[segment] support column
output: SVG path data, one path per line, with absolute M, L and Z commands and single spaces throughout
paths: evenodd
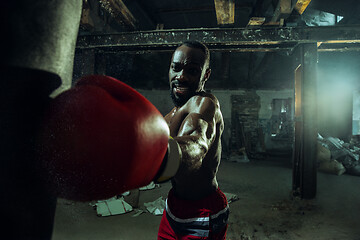
M 304 199 L 310 199 L 315 198 L 317 186 L 317 169 L 316 165 L 317 139 L 318 130 L 317 125 L 317 64 L 317 43 L 307 43 L 300 46 L 298 50 L 300 57 L 300 63 L 298 67 L 295 71 L 295 137 L 293 167 L 293 194 Z

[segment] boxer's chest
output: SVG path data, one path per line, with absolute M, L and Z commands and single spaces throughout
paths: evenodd
M 185 108 L 181 107 L 182 108 L 174 108 L 165 118 L 170 130 L 170 135 L 173 137 L 177 136 L 177 135 L 182 124 L 184 120 L 187 115 L 187 112 Z

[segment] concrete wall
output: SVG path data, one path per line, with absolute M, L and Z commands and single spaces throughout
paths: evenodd
M 267 150 L 287 148 L 291 147 L 291 142 L 274 141 L 272 140 L 268 130 L 266 127 L 272 116 L 272 108 L 271 104 L 273 99 L 285 99 L 292 98 L 293 100 L 294 92 L 291 88 L 286 90 L 257 90 L 256 93 L 260 98 L 260 102 L 261 106 L 259 112 L 259 122 L 261 122 L 260 126 L 263 126 L 263 131 L 265 135 L 265 144 Z M 219 100 L 225 124 L 225 129 L 223 135 L 223 143 L 225 151 L 230 149 L 225 149 L 230 145 L 231 129 L 231 119 L 232 115 L 231 112 L 232 108 L 231 95 L 239 95 L 243 94 L 246 90 L 214 90 L 210 92 L 212 92 Z M 169 90 L 147 90 L 137 89 L 138 91 L 154 104 L 163 115 L 166 115 L 174 106 L 170 97 Z M 293 102 L 291 108 L 293 112 L 294 107 Z
M 272 112 L 271 103 L 273 99 L 282 99 L 293 98 L 294 92 L 291 88 L 288 90 L 282 90 L 278 91 L 272 90 L 257 90 L 256 93 L 260 96 L 261 106 L 259 113 L 259 119 L 270 119 Z M 148 90 L 136 89 L 138 91 L 154 104 L 159 110 L 163 114 L 165 114 L 171 110 L 174 106 L 172 101 L 170 97 L 170 92 L 167 90 Z M 214 90 L 210 92 L 215 95 L 218 99 L 220 103 L 221 109 L 224 119 L 228 119 L 231 118 L 231 95 L 239 95 L 245 92 L 244 90 Z M 292 104 L 292 110 L 294 107 Z

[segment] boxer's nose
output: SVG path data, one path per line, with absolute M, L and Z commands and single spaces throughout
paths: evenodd
M 176 78 L 174 78 L 180 82 L 182 82 L 186 81 L 186 79 L 185 75 L 184 70 L 182 70 L 178 72 Z

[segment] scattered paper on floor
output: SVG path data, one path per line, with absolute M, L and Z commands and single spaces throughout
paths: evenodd
M 113 197 L 113 198 L 105 200 L 99 201 L 93 205 L 96 207 L 97 215 L 100 216 L 109 216 L 123 214 L 129 212 L 133 210 L 132 206 L 130 204 L 126 203 L 122 197 L 120 198 Z
M 161 197 L 156 200 L 152 202 L 144 203 L 144 205 L 149 213 L 153 214 L 154 215 L 162 215 L 165 208 L 165 202 L 162 197 Z
M 156 183 L 152 182 L 146 186 L 140 187 L 139 190 L 149 190 L 153 189 L 157 187 L 161 187 L 160 186 L 159 184 L 154 184 Z
M 122 196 L 126 196 L 130 195 L 130 191 L 127 191 L 121 194 Z

